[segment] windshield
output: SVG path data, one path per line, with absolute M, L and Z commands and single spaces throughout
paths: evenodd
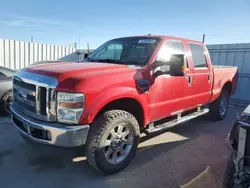
M 115 39 L 107 42 L 102 45 L 98 48 L 92 53 L 83 61 L 89 61 L 114 63 L 119 64 L 125 64 L 142 65 L 140 66 L 146 65 L 148 61 L 152 55 L 160 40 L 161 39 L 155 38 L 150 38 L 134 37 L 132 38 L 127 38 Z

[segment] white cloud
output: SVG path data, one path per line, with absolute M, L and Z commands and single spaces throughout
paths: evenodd
M 34 26 L 24 21 L 18 20 L 9 20 L 7 21 L 0 21 L 1 25 L 2 24 L 13 26 L 24 26 L 22 27 L 29 26 Z
M 68 26 L 72 25 L 72 22 L 60 20 L 52 19 L 47 19 L 35 17 L 31 17 L 16 15 L 11 15 L 10 14 L 9 19 L 5 20 L 0 20 L 0 23 L 3 24 L 11 26 L 28 27 L 35 27 L 42 28 L 40 27 L 58 26 Z

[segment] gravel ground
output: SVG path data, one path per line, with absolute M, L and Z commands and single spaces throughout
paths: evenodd
M 139 147 L 137 155 L 128 167 L 121 172 L 114 175 L 104 176 L 89 167 L 84 157 L 73 151 L 56 148 L 32 146 L 23 140 L 15 128 L 7 117 L 0 117 L 0 188 L 7 188 L 86 188 L 94 187 L 111 188 L 139 187 L 148 188 L 179 188 L 177 187 L 186 188 L 220 188 L 225 166 L 230 153 L 229 148 L 225 139 L 233 123 L 235 116 L 234 108 L 230 108 L 226 120 L 219 122 L 210 121 L 208 115 L 173 128 L 163 133 L 149 136 L 142 135 L 141 143 Z M 236 109 L 240 112 L 244 109 Z

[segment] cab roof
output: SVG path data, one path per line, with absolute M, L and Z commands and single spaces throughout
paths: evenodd
M 153 35 L 149 34 L 151 35 L 144 35 L 132 36 L 117 38 L 116 39 L 131 38 L 143 37 L 144 38 L 158 38 L 162 40 L 166 40 L 170 39 L 175 40 L 180 40 L 184 42 L 191 42 L 201 44 L 203 44 L 203 42 L 194 40 L 192 40 L 184 38 L 172 36 L 164 35 Z

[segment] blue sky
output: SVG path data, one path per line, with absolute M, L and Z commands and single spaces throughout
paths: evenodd
M 30 41 L 32 35 L 35 42 L 60 45 L 67 45 L 75 42 L 79 43 L 80 38 L 80 48 L 86 48 L 86 44 L 89 43 L 91 48 L 95 48 L 107 40 L 116 37 L 135 35 L 154 34 L 173 35 L 198 40 L 202 40 L 202 33 L 206 34 L 206 44 L 224 43 L 250 42 L 250 0 L 157 0 L 94 0 L 90 1 L 78 0 L 73 0 L 69 1 L 65 0 L 3 0 L 0 5 L 0 38 L 4 38 L 25 41 Z

